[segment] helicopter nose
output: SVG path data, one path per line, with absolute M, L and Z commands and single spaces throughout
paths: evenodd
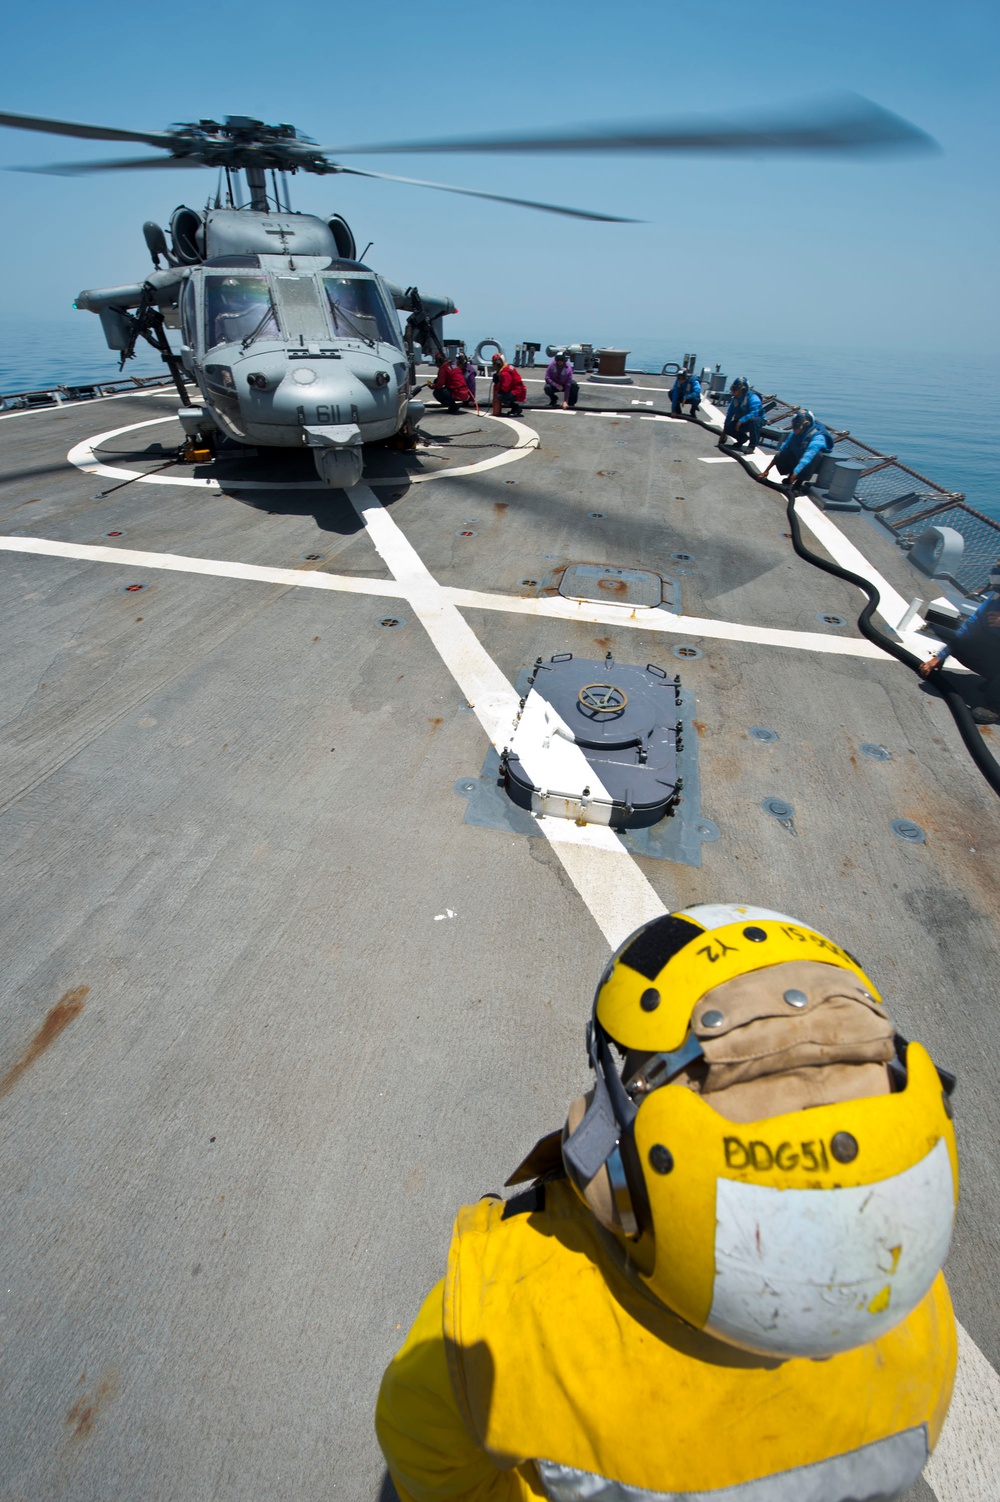
M 399 379 L 392 363 L 370 352 L 344 350 L 338 355 L 304 352 L 290 357 L 270 352 L 251 353 L 234 372 L 236 389 L 245 418 L 252 425 L 276 426 L 289 430 L 356 424 L 363 430 L 372 423 L 380 429 L 396 417 L 401 379 L 405 378 L 406 368 Z
M 274 408 L 293 417 L 303 426 L 348 423 L 366 424 L 384 416 L 391 385 L 391 375 L 380 366 L 362 374 L 344 359 L 320 366 L 320 361 L 313 365 L 305 361 L 288 371 L 274 395 Z

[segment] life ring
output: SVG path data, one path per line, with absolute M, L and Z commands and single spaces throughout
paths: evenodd
M 483 357 L 483 352 L 486 347 L 492 346 L 501 356 L 505 360 L 505 356 L 503 350 L 498 341 L 491 338 L 487 338 L 480 341 L 476 348 L 474 358 L 476 363 L 484 365 L 487 363 Z

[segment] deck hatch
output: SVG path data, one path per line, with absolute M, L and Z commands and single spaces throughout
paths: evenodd
M 683 744 L 679 682 L 653 663 L 644 667 L 616 664 L 609 652 L 603 662 L 575 657 L 567 651 L 535 665 L 510 741 L 501 758 L 501 781 L 513 803 L 538 816 L 551 816 L 622 828 L 642 828 L 658 822 L 679 804 L 683 780 L 677 762 Z
M 659 574 L 648 570 L 581 563 L 568 565 L 559 587 L 559 594 L 569 599 L 626 605 L 630 607 L 653 608 L 663 605 L 670 609 L 675 609 L 676 586 L 672 580 L 662 578 Z

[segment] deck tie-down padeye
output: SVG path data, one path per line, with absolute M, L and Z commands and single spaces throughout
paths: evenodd
M 610 652 L 601 662 L 564 653 L 536 662 L 510 740 L 500 759 L 500 779 L 512 801 L 533 813 L 624 829 L 650 826 L 674 810 L 683 787 L 676 760 L 682 748 L 682 725 L 678 715 L 680 680 L 654 664 L 644 666 L 616 665 Z

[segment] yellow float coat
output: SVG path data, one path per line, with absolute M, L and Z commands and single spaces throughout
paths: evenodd
M 383 1378 L 376 1419 L 378 1436 L 403 1502 L 515 1502 L 538 1497 L 672 1497 L 734 1489 L 731 1502 L 763 1495 L 753 1481 L 823 1462 L 905 1433 L 925 1450 L 937 1441 L 950 1399 L 956 1360 L 955 1321 L 943 1274 L 906 1320 L 875 1342 L 826 1359 L 768 1360 L 726 1345 L 685 1324 L 650 1296 L 611 1237 L 599 1227 L 564 1180 L 545 1184 L 544 1209 L 503 1217 L 504 1204 L 488 1199 L 459 1210 L 445 1279 L 429 1295 L 410 1334 Z M 822 1466 L 810 1476 L 809 1496 L 837 1502 L 837 1479 Z M 598 1477 L 621 1483 L 619 1490 L 598 1490 Z M 790 1493 L 805 1494 L 799 1478 L 786 1477 Z

